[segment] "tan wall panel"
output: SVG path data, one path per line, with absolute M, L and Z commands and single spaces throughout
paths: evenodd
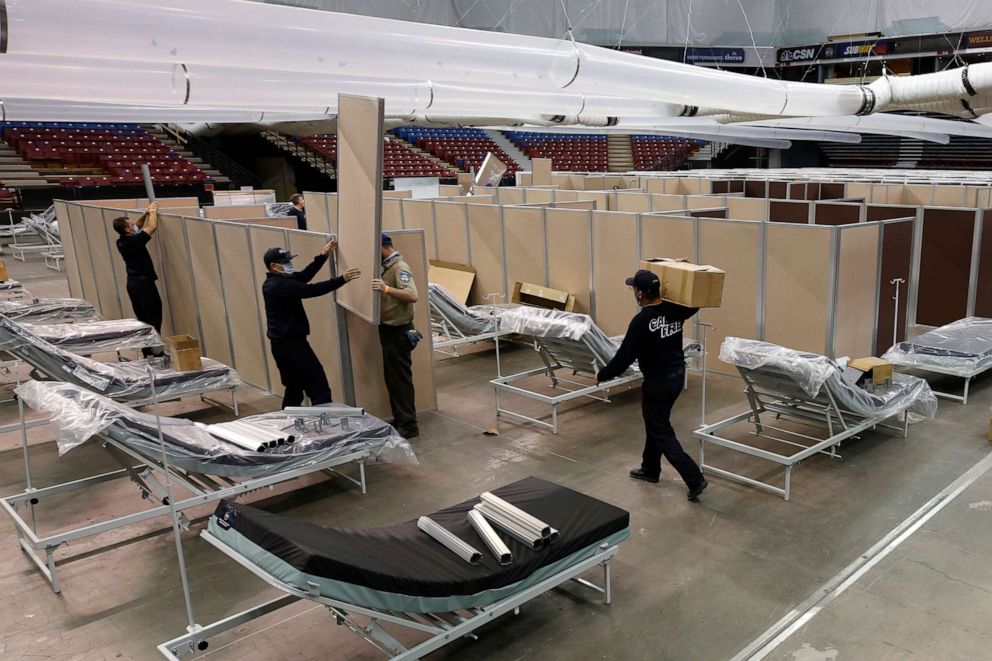
M 934 185 L 934 193 L 933 202 L 928 201 L 919 203 L 920 204 L 934 206 L 966 206 L 970 207 L 974 206 L 967 203 L 967 192 L 963 186 L 938 186 Z
M 646 191 L 650 193 L 656 193 L 663 194 L 668 193 L 667 186 L 667 179 L 652 178 L 648 178 L 643 181 L 643 186 Z
M 568 292 L 576 296 L 574 311 L 589 314 L 591 309 L 591 215 L 590 211 L 558 209 L 547 209 L 545 217 L 548 246 L 548 286 Z
M 96 299 L 88 299 L 93 303 L 98 303 L 101 316 L 107 319 L 117 319 L 121 317 L 121 308 L 118 298 L 111 259 L 121 259 L 115 245 L 113 254 L 109 245 L 105 225 L 116 215 L 114 211 L 93 207 L 83 206 L 82 210 L 83 216 L 83 225 L 86 236 L 91 269 L 96 287 Z M 103 217 L 106 210 L 108 215 L 106 221 Z
M 756 198 L 741 198 L 727 197 L 728 219 L 764 221 L 767 220 L 768 206 L 766 199 Z
M 429 259 L 437 259 L 437 249 L 435 233 L 433 200 L 402 200 L 403 229 L 422 229 L 424 233 Z
M 198 312 L 192 284 L 189 257 L 182 225 L 187 222 L 180 217 L 160 213 L 158 230 L 154 236 L 153 243 L 157 242 L 161 253 L 162 269 L 158 271 L 160 291 L 163 287 L 167 291 L 172 324 L 172 334 L 188 334 L 199 338 Z
M 549 204 L 553 202 L 555 198 L 555 191 L 551 189 L 529 188 L 524 189 L 524 199 L 526 204 Z
M 930 205 L 933 186 L 927 185 L 905 185 L 903 188 L 902 199 L 901 203 L 911 205 Z M 960 202 L 961 196 L 961 192 L 959 188 L 956 202 Z
M 79 271 L 79 264 L 76 254 L 77 248 L 73 241 L 72 224 L 69 219 L 70 214 L 81 214 L 77 205 L 59 201 L 55 202 L 56 215 L 63 243 L 63 251 L 70 296 L 75 297 L 82 297 L 82 288 Z
M 532 158 L 532 166 L 531 185 L 550 185 L 552 182 L 552 159 L 548 158 Z
M 201 348 L 204 355 L 229 365 L 233 362 L 226 309 L 221 282 L 221 276 L 217 254 L 217 248 L 213 233 L 213 224 L 204 220 L 189 219 L 185 221 L 189 250 L 189 258 L 195 277 L 195 302 L 199 318 Z
M 196 197 L 159 197 L 155 199 L 159 204 L 160 209 L 169 209 L 195 207 L 199 207 L 199 199 Z M 136 209 L 143 210 L 148 206 L 149 202 L 148 198 L 140 198 L 135 201 Z
M 335 195 L 333 194 L 318 192 L 304 192 L 306 207 L 308 230 L 316 232 L 333 233 L 332 226 L 333 225 L 328 204 L 328 198 Z M 336 206 L 335 208 L 335 222 L 336 220 Z
M 116 289 L 117 302 L 119 303 L 119 313 L 121 318 L 130 318 L 134 316 L 133 308 L 126 287 L 127 281 L 126 266 L 115 244 L 119 236 L 113 228 L 113 219 L 120 216 L 115 210 L 104 209 L 104 222 L 102 223 L 109 247 L 110 257 L 109 261 Z
M 244 205 L 242 206 L 204 206 L 203 210 L 205 218 L 224 220 L 233 220 L 245 218 L 257 218 L 266 216 L 266 209 L 265 205 Z
M 384 199 L 405 199 L 412 198 L 412 191 L 406 190 L 396 191 L 395 189 L 390 191 L 383 191 L 382 195 Z
M 870 202 L 872 197 L 871 193 L 872 185 L 868 183 L 847 183 L 845 195 L 846 198 L 864 198 L 866 202 Z
M 555 202 L 566 202 L 581 200 L 582 195 L 580 191 L 564 190 L 556 189 L 554 192 L 554 198 Z
M 259 218 L 248 218 L 231 220 L 230 222 L 235 222 L 248 225 L 271 227 L 282 229 L 291 229 L 296 230 L 298 227 L 297 221 L 295 217 L 261 217 Z
M 515 282 L 526 282 L 547 286 L 545 279 L 545 250 L 544 208 L 512 207 L 503 207 L 504 240 L 507 274 L 507 290 L 511 295 Z
M 767 232 L 765 307 L 765 340 L 791 349 L 823 354 L 825 350 L 827 302 L 830 255 L 830 238 L 832 230 L 809 225 L 768 224 Z
M 553 208 L 563 208 L 575 209 L 596 210 L 596 203 L 591 200 L 575 200 L 577 201 L 559 202 L 553 203 Z
M 651 212 L 683 210 L 687 208 L 686 197 L 681 195 L 659 194 L 651 194 Z
M 269 353 L 268 341 L 263 336 L 264 328 L 259 323 L 260 291 L 253 278 L 254 266 L 249 250 L 248 227 L 230 223 L 217 223 L 215 227 L 223 277 L 222 281 L 224 296 L 228 302 L 228 315 L 231 326 L 234 351 L 234 365 L 244 381 L 265 391 L 269 389 L 266 358 Z
M 593 213 L 593 248 L 595 311 L 595 321 L 607 335 L 618 335 L 625 332 L 630 320 L 636 311 L 632 294 L 624 282 L 638 267 L 637 236 L 637 216 L 633 214 L 597 211 Z
M 453 196 L 462 195 L 464 191 L 462 191 L 461 185 L 444 184 L 439 185 L 439 196 L 444 197 L 449 196 Z
M 501 293 L 504 298 L 495 302 L 505 302 L 509 294 L 506 289 L 503 259 L 503 244 L 501 218 L 502 207 L 469 204 L 467 208 L 470 243 L 470 257 L 468 261 L 477 271 L 471 300 L 478 305 L 487 301 L 483 298 L 490 293 Z
M 609 193 L 604 191 L 587 190 L 583 192 L 580 198 L 581 199 L 594 201 L 596 205 L 596 209 L 604 211 L 609 209 Z
M 509 188 L 501 188 L 497 189 L 497 202 L 501 205 L 518 205 L 524 203 L 524 192 L 522 188 L 514 187 Z
M 168 289 L 165 284 L 164 275 L 166 271 L 166 265 L 160 237 L 158 231 L 147 247 L 158 278 L 156 286 L 163 303 L 163 312 L 162 335 L 165 336 L 174 334 L 173 318 Z M 143 212 L 139 211 L 129 211 L 125 214 L 132 220 L 136 222 Z
M 267 273 L 263 260 L 264 252 L 271 247 L 279 247 L 288 248 L 287 232 L 280 229 L 255 226 L 250 226 L 249 233 L 251 245 L 250 254 L 250 263 L 255 281 L 255 295 L 258 314 L 257 322 L 264 337 L 267 327 L 264 299 L 261 293 L 261 288 Z M 281 396 L 284 392 L 279 375 L 271 350 L 267 350 L 265 354 L 267 375 L 270 386 L 269 390 L 274 394 Z M 303 253 L 297 259 L 297 268 L 303 268 L 309 264 L 314 255 Z M 314 280 L 329 278 L 329 268 L 325 265 L 321 272 L 316 276 Z
M 700 238 L 699 255 L 700 263 L 714 265 L 726 272 L 721 308 L 707 308 L 700 311 L 699 320 L 715 327 L 707 330 L 707 346 L 711 357 L 718 355 L 720 345 L 726 337 L 757 338 L 757 304 L 760 275 L 761 227 L 760 222 L 722 222 L 718 220 L 701 219 L 699 227 Z M 718 360 L 708 360 L 708 368 L 724 373 L 736 374 L 736 370 L 731 366 Z
M 606 184 L 607 178 L 603 175 L 589 175 L 584 177 L 583 178 L 583 189 L 589 191 L 602 191 L 611 187 Z
M 840 244 L 837 301 L 834 326 L 834 356 L 864 357 L 872 355 L 876 309 L 875 295 L 877 286 L 879 225 L 840 228 Z
M 642 193 L 618 193 L 616 196 L 616 210 L 623 212 L 639 213 L 652 211 L 652 201 L 650 196 Z
M 392 199 L 384 198 L 382 208 L 382 230 L 385 232 L 402 229 L 402 214 L 400 198 Z M 400 191 L 408 193 L 410 191 Z
M 468 232 L 466 212 L 466 204 L 459 202 L 448 202 L 436 201 L 434 205 L 435 222 L 435 230 L 437 234 L 437 259 L 456 263 L 467 264 L 470 259 L 468 241 Z
M 651 214 L 644 214 L 640 216 L 641 222 L 641 256 L 645 259 L 657 257 L 682 258 L 694 260 L 694 225 L 696 221 L 689 218 L 670 216 L 662 216 Z
M 77 204 L 69 204 L 67 210 L 70 231 L 74 242 L 74 251 L 78 259 L 79 283 L 79 290 L 73 294 L 85 299 L 98 307 L 97 288 L 93 271 L 83 217 L 83 208 Z
M 344 397 L 337 318 L 337 306 L 333 294 L 303 300 L 311 328 L 309 341 L 314 351 L 320 360 L 331 387 L 334 401 L 343 401 Z M 310 232 L 293 231 L 288 233 L 290 252 L 300 255 L 301 264 L 321 252 L 329 236 Z M 361 278 L 344 286 L 364 286 L 368 288 L 371 277 L 364 274 Z M 312 282 L 317 282 L 331 278 L 330 267 L 326 265 Z M 274 378 L 278 380 L 276 371 Z

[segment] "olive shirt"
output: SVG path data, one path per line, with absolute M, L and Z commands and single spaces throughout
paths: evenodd
M 390 289 L 406 289 L 419 296 L 413 276 L 412 271 L 398 252 L 395 252 L 382 262 L 383 269 L 381 278 Z M 403 302 L 389 295 L 382 295 L 380 306 L 380 322 L 385 325 L 394 326 L 403 326 L 412 322 L 414 317 L 414 304 Z

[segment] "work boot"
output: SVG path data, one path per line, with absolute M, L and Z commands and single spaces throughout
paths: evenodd
M 692 502 L 698 502 L 700 494 L 708 487 L 708 482 L 704 477 L 701 482 L 695 487 L 689 489 L 687 496 L 687 499 Z
M 630 477 L 637 480 L 641 480 L 646 481 L 652 483 L 659 483 L 659 476 L 653 476 L 646 473 L 641 468 L 637 468 L 630 471 L 629 473 Z
M 419 428 L 415 426 L 410 427 L 406 427 L 398 430 L 399 434 L 407 440 L 415 438 L 419 436 Z

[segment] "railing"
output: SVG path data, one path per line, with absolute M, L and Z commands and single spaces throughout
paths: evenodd
M 274 131 L 266 131 L 264 135 L 269 141 L 303 162 L 317 169 L 324 174 L 330 177 L 336 177 L 336 169 L 334 163 L 322 154 L 299 142 L 298 138 L 289 138 Z
M 162 129 L 171 137 L 176 140 L 180 147 L 189 151 L 215 168 L 231 179 L 234 184 L 241 186 L 260 186 L 261 181 L 255 174 L 214 146 L 190 132 L 172 125 L 161 125 Z

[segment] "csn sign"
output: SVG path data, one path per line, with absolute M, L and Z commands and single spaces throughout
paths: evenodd
M 811 61 L 817 59 L 819 47 L 806 47 L 790 49 L 783 49 L 779 51 L 779 61 L 784 63 L 793 62 Z

